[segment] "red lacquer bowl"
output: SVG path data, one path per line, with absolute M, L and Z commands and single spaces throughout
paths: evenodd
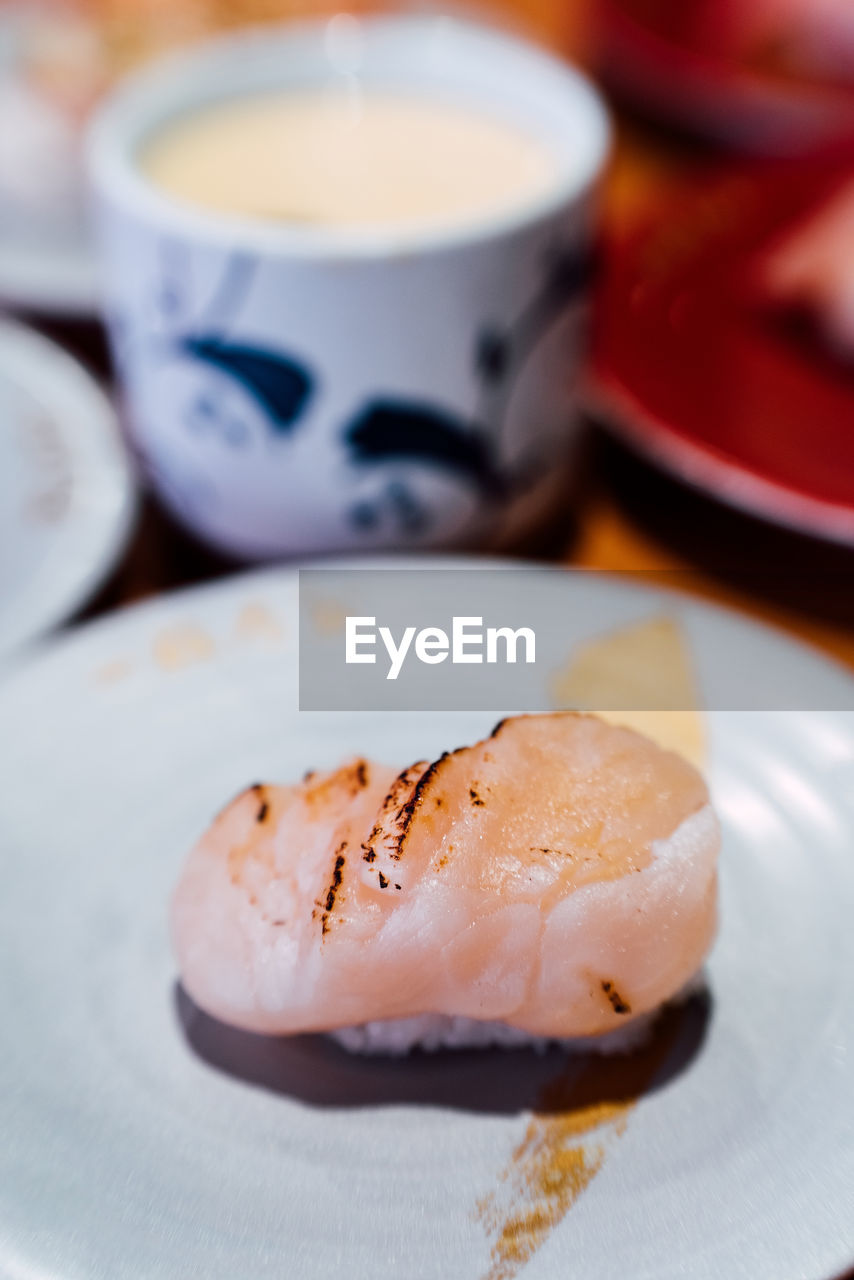
M 783 154 L 803 153 L 854 136 L 854 84 L 777 69 L 772 62 L 748 61 L 722 38 L 716 42 L 698 21 L 691 0 L 597 0 L 594 11 L 597 58 L 603 74 L 623 96 L 675 126 L 699 132 L 725 145 L 758 153 Z M 718 12 L 721 26 L 728 6 L 749 5 L 751 0 L 719 0 Z
M 822 161 L 740 167 L 689 191 L 667 197 L 642 226 L 609 246 L 594 313 L 591 405 L 597 416 L 642 453 L 669 472 L 729 504 L 797 530 L 854 546 L 854 366 L 826 350 L 816 329 L 772 306 L 760 287 L 760 265 L 766 250 L 834 193 L 851 174 L 851 167 Z

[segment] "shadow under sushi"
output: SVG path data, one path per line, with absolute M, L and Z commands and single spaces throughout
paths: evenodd
M 325 1035 L 264 1036 L 230 1027 L 202 1012 L 177 982 L 173 993 L 178 1021 L 190 1050 L 211 1067 L 241 1081 L 317 1108 L 351 1108 L 417 1104 L 477 1113 L 509 1115 L 528 1110 L 550 1115 L 602 1103 L 629 1101 L 662 1088 L 689 1069 L 703 1047 L 713 1012 L 713 997 L 705 990 L 662 1012 L 646 1043 L 632 1053 L 605 1056 L 591 1053 L 569 1053 L 555 1045 L 542 1052 L 534 1049 L 487 1049 L 414 1052 L 403 1058 L 350 1054 Z

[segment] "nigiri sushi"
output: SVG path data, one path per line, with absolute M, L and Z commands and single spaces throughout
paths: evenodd
M 257 784 L 242 793 L 220 814 L 189 855 L 172 901 L 172 936 L 183 985 L 197 1005 L 228 1024 L 263 1033 L 334 1032 L 351 1049 L 404 1051 L 414 1045 L 513 1043 L 559 1039 L 605 1048 L 634 1039 L 653 1014 L 694 980 L 715 937 L 719 829 L 704 782 L 694 766 L 635 732 L 589 716 L 566 712 L 502 720 L 488 739 L 401 770 L 358 758 L 289 786 Z

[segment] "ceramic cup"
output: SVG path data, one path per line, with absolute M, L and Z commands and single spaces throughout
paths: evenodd
M 572 385 L 581 361 L 595 194 L 609 142 L 607 116 L 595 90 L 577 71 L 510 36 L 449 18 L 391 18 L 362 21 L 339 19 L 253 32 L 206 46 L 150 69 L 120 89 L 95 117 L 88 143 L 106 313 L 134 446 L 161 499 L 195 533 L 223 550 L 246 557 L 380 548 L 507 545 L 542 521 L 564 497 L 577 434 Z M 180 202 L 148 181 L 137 160 L 142 144 L 172 119 L 206 104 L 254 91 L 344 83 L 404 91 L 487 110 L 531 129 L 551 146 L 556 158 L 555 184 L 536 202 L 459 225 L 428 230 L 314 229 L 228 216 Z

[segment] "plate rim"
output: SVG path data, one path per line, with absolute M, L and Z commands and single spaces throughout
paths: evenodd
M 99 615 L 43 635 L 0 666 L 0 696 L 31 669 L 53 660 L 67 648 L 84 646 L 90 636 L 118 628 L 137 617 L 154 616 L 161 610 L 230 590 L 239 592 L 253 583 L 265 584 L 280 578 L 298 584 L 298 574 L 302 569 L 367 570 L 385 569 L 440 570 L 481 569 L 549 571 L 554 575 L 586 575 L 626 586 L 652 598 L 668 597 L 701 614 L 709 613 L 763 635 L 799 654 L 804 660 L 821 665 L 838 679 L 854 682 L 854 668 L 810 639 L 794 634 L 784 626 L 753 615 L 737 605 L 706 598 L 695 591 L 656 583 L 654 587 L 632 582 L 633 573 L 647 575 L 657 570 L 626 571 L 485 553 L 456 555 L 424 551 L 343 557 L 335 553 L 288 562 L 236 568 L 210 580 L 183 585 L 130 601 Z
M 615 435 L 669 475 L 738 512 L 758 518 L 777 527 L 849 548 L 854 547 L 854 507 L 819 498 L 767 477 L 741 461 L 682 432 L 644 405 L 616 375 L 595 367 L 582 394 L 586 410 L 608 432 Z

